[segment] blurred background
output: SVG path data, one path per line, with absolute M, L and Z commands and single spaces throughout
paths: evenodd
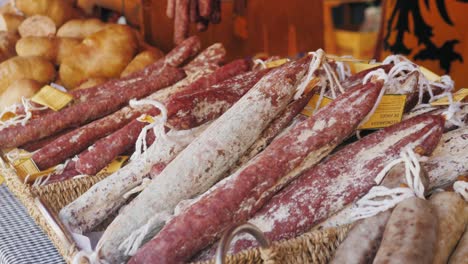
M 226 46 L 230 58 L 276 55 L 294 57 L 315 49 L 322 48 L 329 54 L 350 55 L 356 58 L 379 60 L 390 54 L 402 54 L 419 64 L 423 65 L 439 74 L 450 74 L 456 82 L 457 88 L 468 86 L 468 76 L 465 72 L 464 59 L 468 53 L 466 28 L 468 24 L 468 20 L 464 17 L 468 10 L 468 0 L 288 0 L 222 0 L 222 19 L 220 24 L 211 24 L 205 32 L 198 32 L 193 25 L 190 33 L 199 35 L 206 45 L 215 42 L 221 42 Z M 168 18 L 165 13 L 167 0 L 77 0 L 78 5 L 90 9 L 98 7 L 104 15 L 108 9 L 123 14 L 131 24 L 139 27 L 147 41 L 168 52 L 173 46 L 173 20 Z

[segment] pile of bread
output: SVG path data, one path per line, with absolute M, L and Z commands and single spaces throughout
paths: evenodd
M 66 0 L 15 0 L 15 6 L 8 4 L 1 8 L 0 21 L 0 111 L 13 104 L 20 102 L 22 97 L 29 98 L 39 90 L 42 86 L 53 82 L 64 87 L 69 90 L 89 88 L 113 78 L 123 77 L 135 71 L 143 68 L 164 55 L 160 50 L 145 43 L 140 36 L 138 31 L 127 25 L 122 25 L 111 23 L 106 23 L 97 18 L 86 17 L 82 11 L 73 5 L 72 1 Z

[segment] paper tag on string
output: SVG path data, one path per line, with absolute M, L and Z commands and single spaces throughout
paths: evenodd
M 441 77 L 435 73 L 428 69 L 422 66 L 419 66 L 420 69 L 423 74 L 428 80 L 433 82 L 437 82 L 441 80 Z
M 98 171 L 97 175 L 106 175 L 111 174 L 119 170 L 125 162 L 126 161 L 127 161 L 129 157 L 127 156 L 118 156 L 108 165 L 99 172 Z
M 380 103 L 374 113 L 365 124 L 361 125 L 358 129 L 374 129 L 383 128 L 400 122 L 403 116 L 404 109 L 406 101 L 406 95 L 384 95 L 382 98 Z M 315 94 L 301 113 L 302 114 L 307 116 L 311 116 L 316 106 L 319 98 L 319 94 Z M 319 109 L 326 106 L 334 100 L 327 97 L 323 97 L 319 107 Z
M 301 113 L 301 114 L 305 115 L 309 117 L 312 116 L 315 109 L 320 96 L 319 94 L 314 94 L 311 99 Z M 329 98 L 324 96 L 320 104 L 319 109 L 327 105 L 333 101 L 333 99 Z
M 361 125 L 358 129 L 375 129 L 387 127 L 397 123 L 401 122 L 402 119 L 406 101 L 406 95 L 384 95 L 381 100 L 374 113 L 367 122 Z
M 145 114 L 137 118 L 138 121 L 143 122 L 150 123 L 150 124 L 155 122 L 154 118 L 152 116 Z
M 368 64 L 372 61 L 370 60 L 358 59 L 351 57 L 342 57 L 334 55 L 330 55 L 328 54 L 327 53 L 326 58 L 331 60 L 343 62 L 360 63 Z
M 0 118 L 1 121 L 6 121 L 10 119 L 15 117 L 17 115 L 12 112 L 5 112 Z
M 463 101 L 467 96 L 468 98 L 468 88 L 463 88 L 454 93 L 453 96 L 453 101 L 455 102 L 459 102 Z M 449 105 L 450 103 L 447 96 L 430 103 L 433 106 L 440 106 Z
M 41 105 L 46 106 L 55 111 L 59 111 L 67 105 L 74 99 L 73 96 L 65 92 L 59 90 L 49 85 L 46 85 L 30 99 L 32 101 Z
M 355 62 L 350 62 L 349 65 L 352 73 L 356 74 L 357 73 L 370 69 L 377 67 L 383 64 L 379 63 L 375 63 L 369 64 L 371 63 Z
M 276 60 L 273 61 L 267 62 L 266 63 L 267 68 L 275 68 L 280 66 L 288 62 L 290 60 L 286 58 L 282 59 Z
M 19 177 L 24 180 L 29 174 L 30 176 L 35 174 L 40 173 L 40 171 L 37 166 L 32 159 L 28 158 L 23 160 L 22 160 L 16 164 L 13 165 Z

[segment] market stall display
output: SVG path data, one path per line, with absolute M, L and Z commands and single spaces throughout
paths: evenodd
M 463 258 L 467 224 L 468 124 L 465 88 L 454 93 L 454 84 L 449 76 L 438 76 L 402 56 L 392 55 L 378 63 L 330 55 L 319 49 L 296 59 L 275 57 L 264 60 L 245 58 L 227 61 L 225 48 L 220 42 L 204 47 L 197 36 L 188 37 L 185 27 L 190 21 L 202 24 L 219 22 L 219 1 L 168 1 L 168 15 L 176 18 L 176 46 L 166 54 L 145 43 L 132 27 L 84 17 L 65 1 L 47 1 L 48 8 L 17 0 L 16 7 L 24 12 L 18 27 L 19 35 L 5 42 L 4 60 L 0 65 L 0 147 L 0 171 L 9 187 L 25 205 L 34 219 L 47 233 L 67 262 L 149 263 L 212 262 L 226 232 L 246 222 L 255 225 L 269 243 L 269 248 L 260 248 L 253 238 L 246 235 L 233 238 L 227 259 L 232 263 L 274 261 L 278 263 L 313 262 L 341 263 L 345 260 L 381 263 L 453 262 Z M 15 34 L 15 25 L 4 17 L 7 34 Z M 102 232 L 95 241 L 89 241 L 97 232 Z

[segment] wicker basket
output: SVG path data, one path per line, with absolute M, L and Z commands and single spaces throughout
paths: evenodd
M 32 187 L 21 182 L 12 169 L 9 173 L 5 173 L 5 182 L 11 191 L 25 206 L 31 216 L 35 221 L 44 231 L 67 262 L 70 263 L 74 256 L 78 251 L 73 241 L 67 235 L 60 232 L 62 227 L 56 217 L 61 208 L 71 202 L 87 190 L 93 185 L 107 176 L 97 176 L 74 179 L 39 187 Z M 227 263 L 297 263 L 327 263 L 337 247 L 345 237 L 348 231 L 349 227 L 342 227 L 316 231 L 312 231 L 290 240 L 274 243 L 269 249 L 251 249 L 232 256 L 227 256 Z M 42 205 L 45 206 L 47 212 L 45 214 Z M 213 261 L 205 263 L 215 263 Z M 53 217 L 51 219 L 48 214 Z

